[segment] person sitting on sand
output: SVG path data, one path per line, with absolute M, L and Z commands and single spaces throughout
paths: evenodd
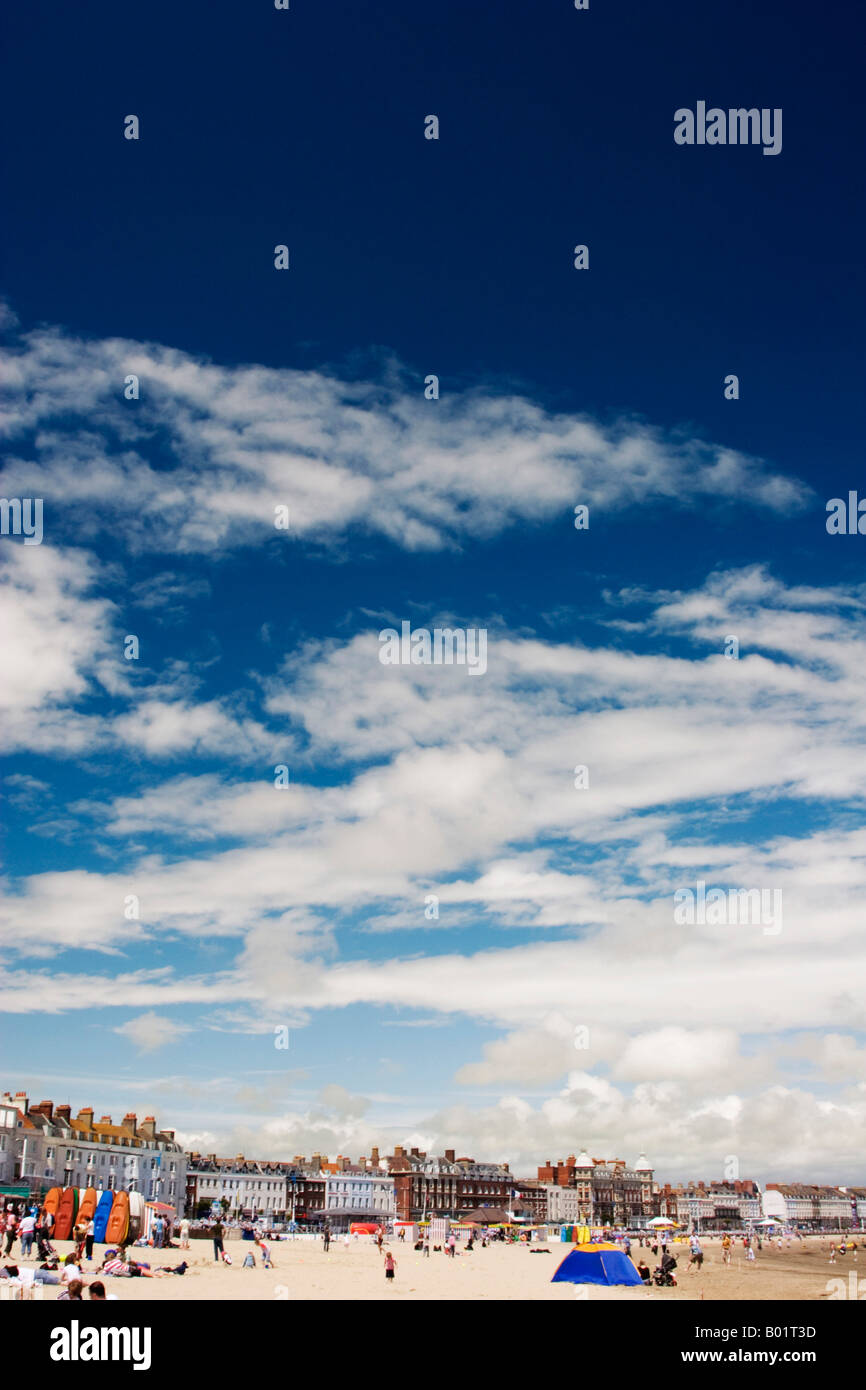
M 648 1285 L 651 1280 L 650 1270 L 646 1264 L 643 1257 L 641 1257 L 637 1266 L 637 1271 L 643 1283 Z
M 88 1288 L 88 1296 L 91 1301 L 118 1301 L 118 1296 L 115 1294 L 106 1294 L 105 1285 L 100 1281 L 93 1281 Z
M 74 1279 L 80 1279 L 82 1275 L 82 1271 L 76 1261 L 75 1254 L 69 1253 L 63 1262 L 61 1283 L 68 1283 Z
M 58 1301 L 82 1301 L 83 1291 L 85 1286 L 83 1282 L 80 1278 L 74 1278 L 69 1283 L 66 1289 L 58 1295 Z

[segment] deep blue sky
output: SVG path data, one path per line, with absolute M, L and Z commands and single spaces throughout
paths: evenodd
M 858 104 L 864 15 L 856 3 L 735 0 L 721 7 L 689 1 L 598 0 L 583 14 L 564 1 L 363 5 L 296 0 L 286 14 L 264 1 L 122 5 L 97 1 L 85 7 L 19 3 L 7 13 L 3 121 L 16 139 L 5 151 L 6 280 L 23 323 L 45 320 L 86 332 L 161 341 L 222 360 L 317 366 L 380 345 L 449 384 L 510 375 L 557 404 L 606 412 L 639 412 L 662 422 L 689 422 L 818 481 L 859 458 L 862 306 L 862 123 Z M 682 149 L 672 142 L 673 111 L 697 101 L 784 108 L 784 149 L 776 158 L 740 149 Z M 274 277 L 270 248 L 283 240 L 292 248 L 293 274 Z M 720 378 L 737 371 L 743 395 L 734 412 L 721 397 Z M 573 272 L 570 248 L 578 241 L 591 245 L 591 274 Z M 139 144 L 122 140 L 122 117 L 134 111 L 143 123 Z M 433 111 L 442 120 L 439 143 L 422 140 L 422 117 Z

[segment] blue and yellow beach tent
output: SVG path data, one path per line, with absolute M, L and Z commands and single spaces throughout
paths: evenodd
M 575 1246 L 563 1259 L 552 1277 L 551 1282 L 570 1282 L 578 1284 L 615 1285 L 641 1285 L 642 1281 L 631 1259 L 616 1245 L 602 1242 Z

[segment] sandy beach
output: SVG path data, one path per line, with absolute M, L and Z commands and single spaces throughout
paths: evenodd
M 439 1252 L 428 1257 L 395 1240 L 388 1246 L 398 1262 L 394 1286 L 385 1285 L 383 1259 L 368 1239 L 346 1245 L 337 1239 L 325 1255 L 321 1241 L 288 1241 L 272 1244 L 273 1271 L 262 1268 L 258 1252 L 256 1269 L 243 1269 L 242 1262 L 251 1245 L 238 1239 L 225 1241 L 233 1262 L 231 1266 L 213 1262 L 210 1242 L 192 1241 L 190 1251 L 134 1249 L 131 1257 L 157 1265 L 190 1261 L 185 1276 L 160 1279 L 105 1279 L 106 1290 L 124 1301 L 261 1300 L 571 1301 L 576 1299 L 669 1302 L 696 1300 L 826 1300 L 833 1290 L 828 1281 L 841 1279 L 847 1292 L 851 1270 L 861 1279 L 860 1292 L 866 1294 L 866 1247 L 829 1263 L 829 1238 L 821 1237 L 793 1243 L 790 1249 L 764 1248 L 753 1265 L 746 1262 L 741 1244 L 735 1251 L 731 1265 L 723 1266 L 720 1241 L 704 1241 L 705 1262 L 700 1273 L 687 1274 L 688 1248 L 676 1246 L 678 1286 L 674 1288 L 607 1288 L 549 1283 L 553 1273 L 569 1247 L 559 1243 L 538 1247 L 494 1245 L 459 1254 L 452 1260 Z M 62 1289 L 44 1285 L 44 1300 L 55 1299 Z M 102 1257 L 99 1247 L 86 1281 L 91 1280 Z M 69 1243 L 56 1243 L 63 1256 L 72 1248 Z

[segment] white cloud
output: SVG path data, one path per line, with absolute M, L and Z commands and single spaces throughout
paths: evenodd
M 737 1035 L 730 1029 L 687 1029 L 673 1024 L 650 1032 L 636 1035 L 628 1041 L 615 1068 L 617 1078 L 629 1081 L 706 1079 L 716 1074 L 730 1074 L 736 1071 L 738 1059 Z
M 274 506 L 289 505 L 292 536 L 326 540 L 358 525 L 410 550 L 442 548 L 469 536 L 490 536 L 518 522 L 536 523 L 558 515 L 567 525 L 576 499 L 602 509 L 620 509 L 656 499 L 680 506 L 714 498 L 790 512 L 804 504 L 804 486 L 731 449 L 628 421 L 608 427 L 582 415 L 550 412 L 522 396 L 477 392 L 447 394 L 432 409 L 414 381 L 391 373 L 382 381 L 343 381 L 319 372 L 247 367 L 222 368 L 170 349 L 123 340 L 79 340 L 54 328 L 29 333 L 3 360 L 10 404 L 5 421 L 6 435 L 26 448 L 36 436 L 33 458 L 10 458 L 7 486 L 20 495 L 42 495 L 78 513 L 85 536 L 121 517 L 128 545 L 176 553 L 206 551 L 275 537 Z M 154 469 L 143 456 L 156 430 L 171 451 L 173 467 Z M 140 377 L 142 394 L 133 411 L 122 398 L 122 383 L 129 372 Z
M 145 1053 L 154 1051 L 176 1042 L 190 1030 L 187 1026 L 179 1024 L 169 1018 L 150 1011 L 128 1021 L 114 1029 L 115 1033 L 130 1039 L 139 1052 Z
M 457 1073 L 462 1085 L 508 1088 L 501 1104 L 406 1115 L 402 1130 L 488 1154 L 553 1156 L 580 1143 L 617 1147 L 625 1134 L 673 1173 L 701 1154 L 711 1176 L 727 1153 L 792 1169 L 819 1162 L 845 1178 L 862 1142 L 864 1094 L 848 1085 L 861 1069 L 864 975 L 861 906 L 866 885 L 866 835 L 855 817 L 863 799 L 862 606 L 858 590 L 787 588 L 758 569 L 715 575 L 696 593 L 624 597 L 649 606 L 642 633 L 683 639 L 675 656 L 493 634 L 487 675 L 470 683 L 459 670 L 380 666 L 373 632 L 308 648 L 266 685 L 262 719 L 251 703 L 202 700 L 177 671 L 132 696 L 123 685 L 111 605 L 94 596 L 91 561 L 41 547 L 9 551 L 14 659 L 28 667 L 8 695 L 11 728 L 39 748 L 129 746 L 156 760 L 175 751 L 267 750 L 269 720 L 294 754 L 290 788 L 214 774 L 176 777 L 72 808 L 113 840 L 171 834 L 171 856 L 128 848 L 108 872 L 54 869 L 2 883 L 0 929 L 7 959 L 0 1000 L 13 1013 L 87 1010 L 95 997 L 145 1011 L 189 1003 L 302 1021 L 320 1010 L 367 1004 L 401 1011 L 384 1022 L 409 1027 L 464 1015 L 502 1031 Z M 121 970 L 115 977 L 14 969 L 7 958 L 74 948 L 115 951 L 177 933 L 232 945 L 236 959 L 218 974 L 177 978 L 169 972 Z M 778 937 L 747 927 L 679 926 L 672 917 L 672 892 L 701 878 L 716 884 L 781 888 L 785 923 Z M 367 1148 L 381 1136 L 370 1113 L 338 1114 L 310 1111 L 275 1122 L 263 1144 Z M 368 920 L 381 927 L 424 926 L 424 956 L 348 959 L 338 951 L 338 927 Z M 795 833 L 757 833 L 741 819 L 785 800 L 809 812 Z M 490 949 L 439 951 L 438 931 L 468 922 L 491 928 Z M 81 713 L 94 688 L 116 702 L 109 715 Z M 785 1039 L 804 1029 L 826 1040 L 785 1055 Z M 814 1083 L 783 1084 L 802 1057 L 816 1068 Z M 515 1091 L 562 1083 L 561 1093 L 532 1104 Z M 740 662 L 720 656 L 726 632 L 742 635 Z M 306 778 L 309 765 L 332 762 L 327 786 Z M 589 791 L 573 787 L 575 763 L 590 767 Z M 578 1054 L 571 1037 L 576 1026 L 589 1028 L 590 1046 Z M 141 922 L 123 917 L 128 894 L 141 899 Z M 257 1133 L 241 1112 L 222 1132 Z M 430 891 L 440 899 L 439 922 L 423 917 Z M 788 1154 L 771 1125 L 796 1138 Z

